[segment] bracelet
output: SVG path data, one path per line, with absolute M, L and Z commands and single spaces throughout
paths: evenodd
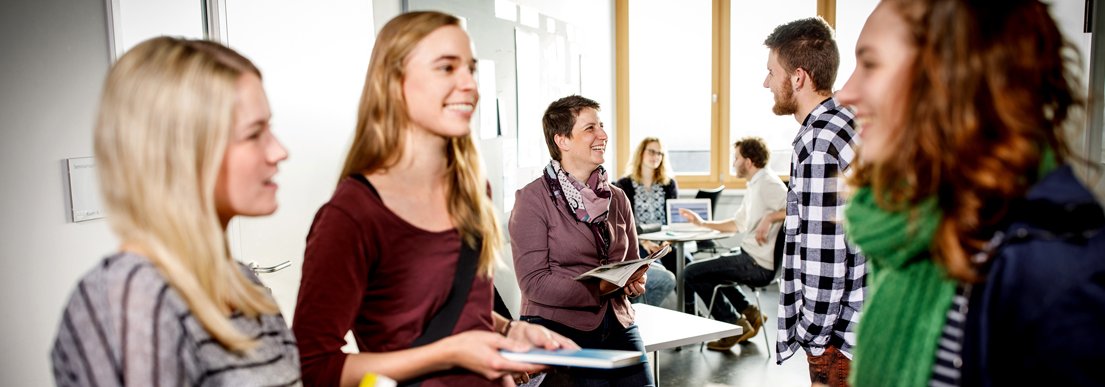
M 517 321 L 513 320 L 510 320 L 504 327 L 500 333 L 505 337 L 508 336 L 513 324 Z

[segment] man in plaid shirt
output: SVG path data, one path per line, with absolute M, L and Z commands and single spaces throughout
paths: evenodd
M 778 115 L 792 115 L 802 125 L 795 138 L 786 208 L 765 217 L 757 231 L 765 233 L 771 223 L 785 220 L 785 246 L 777 341 L 777 362 L 781 363 L 796 353 L 800 347 L 806 351 L 812 382 L 838 386 L 846 385 L 856 326 L 864 298 L 865 280 L 865 260 L 855 247 L 847 242 L 843 233 L 844 175 L 854 157 L 853 113 L 836 103 L 831 92 L 839 62 L 839 55 L 831 28 L 821 18 L 807 18 L 778 26 L 764 42 L 770 51 L 764 88 L 770 88 L 776 101 L 772 111 Z

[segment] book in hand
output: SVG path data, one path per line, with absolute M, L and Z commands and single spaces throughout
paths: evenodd
M 548 350 L 535 348 L 527 352 L 514 352 L 501 350 L 500 354 L 509 360 L 528 363 L 549 365 L 607 369 L 618 368 L 644 362 L 644 353 L 635 351 L 592 349 L 570 349 Z
M 671 249 L 670 245 L 664 247 L 649 255 L 648 257 L 635 260 L 624 261 L 611 263 L 597 267 L 575 277 L 575 280 L 582 280 L 590 278 L 597 278 L 614 284 L 620 287 L 624 287 L 630 278 L 639 268 L 652 262 L 668 254 Z

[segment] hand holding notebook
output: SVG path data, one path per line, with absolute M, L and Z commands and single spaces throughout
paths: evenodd
M 590 278 L 597 278 L 614 284 L 623 288 L 635 272 L 643 266 L 649 264 L 653 261 L 667 255 L 671 250 L 671 246 L 665 246 L 646 257 L 635 260 L 624 261 L 611 263 L 597 267 L 576 277 L 575 280 L 584 280 Z

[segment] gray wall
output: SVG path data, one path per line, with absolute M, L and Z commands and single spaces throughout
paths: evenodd
M 0 202 L 0 281 L 0 307 L 4 315 L 0 328 L 0 368 L 0 386 L 44 386 L 53 384 L 48 358 L 62 306 L 76 279 L 104 254 L 113 250 L 116 242 L 103 219 L 79 223 L 69 223 L 66 208 L 64 158 L 92 156 L 91 130 L 103 77 L 109 65 L 106 29 L 105 4 L 103 0 L 38 0 L 6 2 L 0 16 L 0 84 L 3 88 L 0 106 L 0 176 L 3 180 Z

